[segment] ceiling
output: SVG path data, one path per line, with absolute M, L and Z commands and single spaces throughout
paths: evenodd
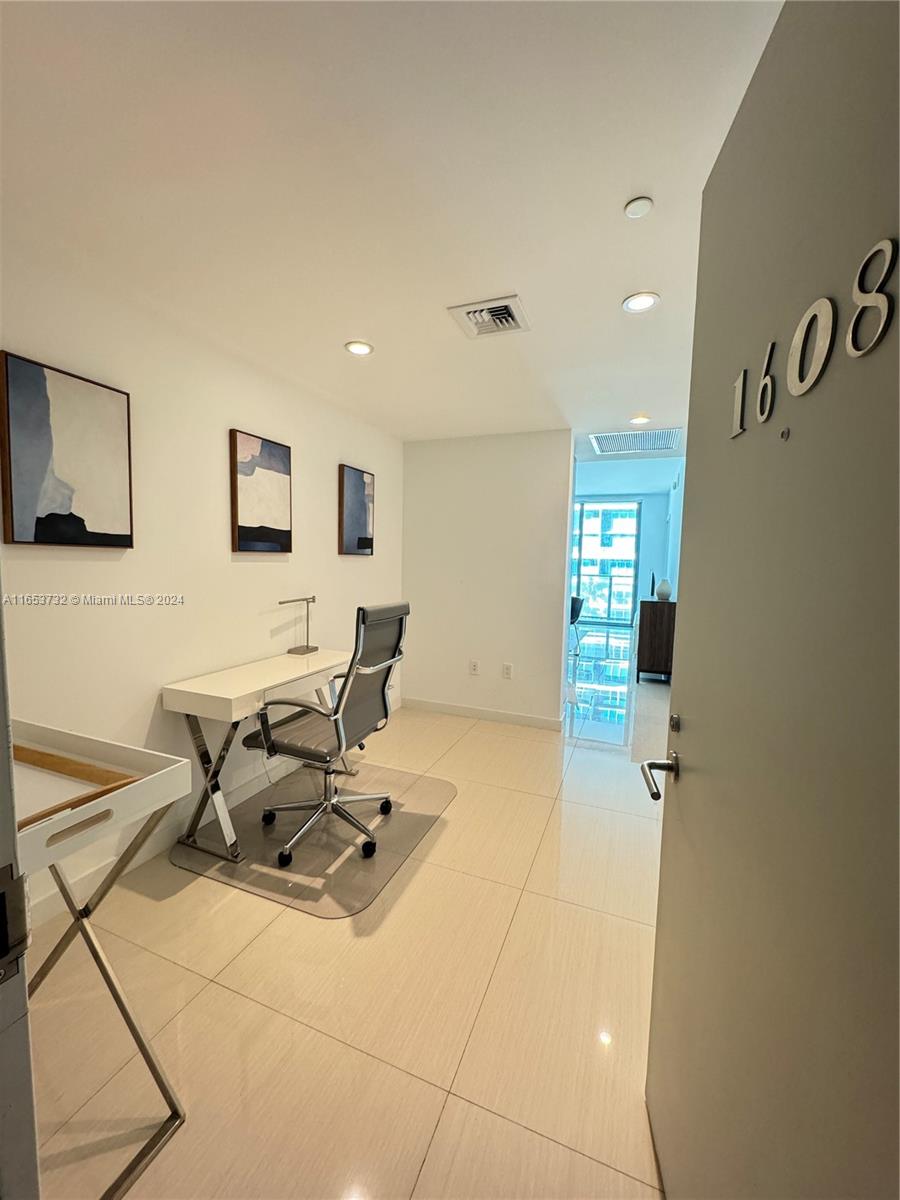
M 601 460 L 577 462 L 575 475 L 575 496 L 641 495 L 670 492 L 683 473 L 685 461 L 683 455 L 662 458 L 651 458 L 637 457 L 631 459 L 617 458 Z
M 780 8 L 766 2 L 548 3 L 288 3 L 6 4 L 3 19 L 3 247 L 43 255 L 90 287 L 114 289 L 124 302 L 152 308 L 179 327 L 407 439 L 572 427 L 577 431 L 621 428 L 635 411 L 646 411 L 660 425 L 684 423 L 687 407 L 701 191 Z M 445 308 L 514 292 L 522 296 L 531 331 L 468 340 Z M 621 298 L 644 288 L 661 293 L 662 305 L 647 315 L 627 316 Z M 623 217 L 624 201 L 639 193 L 654 196 L 653 213 L 638 222 Z M 373 342 L 375 355 L 355 360 L 342 349 L 349 338 Z

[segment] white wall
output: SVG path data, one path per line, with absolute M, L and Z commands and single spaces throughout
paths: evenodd
M 559 729 L 563 680 L 563 650 L 568 621 L 567 564 L 572 465 L 572 438 L 569 430 L 412 443 L 405 446 L 404 555 L 403 591 L 411 605 L 404 679 L 405 703 L 421 702 L 506 718 L 517 716 Z M 467 673 L 470 659 L 479 659 L 482 673 L 476 678 Z M 513 663 L 513 680 L 502 678 L 502 663 Z
M 672 587 L 673 599 L 677 599 L 679 576 L 681 540 L 681 531 L 683 516 L 684 494 L 684 471 L 683 466 L 669 495 L 669 511 L 668 524 L 669 528 L 668 549 L 668 577 Z
M 656 582 L 665 577 L 668 565 L 669 533 L 669 500 L 666 494 L 659 493 L 640 496 L 641 509 L 638 554 L 638 599 L 650 599 L 652 578 L 655 574 Z
M 94 295 L 74 279 L 63 279 L 39 261 L 14 255 L 15 231 L 6 230 L 3 281 L 3 347 L 131 392 L 135 548 L 131 550 L 2 546 L 2 586 L 5 593 L 183 593 L 183 608 L 5 608 L 12 715 L 193 757 L 182 717 L 161 711 L 158 696 L 163 683 L 285 651 L 296 641 L 291 610 L 277 608 L 278 599 L 315 592 L 311 638 L 322 646 L 351 646 L 356 605 L 396 600 L 401 595 L 402 444 L 338 410 L 246 367 L 240 360 L 169 328 L 158 317 L 126 305 L 121 295 Z M 290 555 L 232 554 L 230 547 L 228 429 L 232 426 L 269 436 L 292 446 L 294 552 Z M 370 558 L 337 555 L 337 468 L 340 460 L 372 470 L 376 475 L 375 554 Z M 222 778 L 226 788 L 242 785 L 252 791 L 262 763 L 236 743 Z M 77 875 L 109 857 L 114 847 L 107 843 L 75 867 Z M 211 742 L 218 743 L 223 727 L 211 726 Z
M 677 475 L 683 470 L 684 457 L 671 455 L 651 458 L 628 457 L 578 461 L 575 468 L 576 495 L 629 495 L 668 492 Z
M 575 471 L 575 497 L 611 497 L 641 501 L 641 519 L 639 543 L 638 598 L 650 598 L 651 574 L 655 574 L 656 581 L 667 577 L 672 585 L 673 598 L 677 590 L 683 493 L 684 458 L 672 456 L 646 459 L 616 459 L 598 462 L 586 461 L 577 463 Z

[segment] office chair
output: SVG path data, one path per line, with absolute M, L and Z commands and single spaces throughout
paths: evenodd
M 580 634 L 577 623 L 580 617 L 585 602 L 583 597 L 573 596 L 570 597 L 570 626 L 574 629 L 576 640 L 576 648 L 574 651 L 574 658 L 580 657 L 581 643 Z
M 388 687 L 394 668 L 402 658 L 409 604 L 401 603 L 357 609 L 355 644 L 348 670 L 334 677 L 343 681 L 330 708 L 304 700 L 278 699 L 267 702 L 258 714 L 259 729 L 242 739 L 244 747 L 264 750 L 268 757 L 285 754 L 325 773 L 323 799 L 274 805 L 262 811 L 262 823 L 271 826 L 279 812 L 307 812 L 311 813 L 278 853 L 278 864 L 283 868 L 291 864 L 293 847 L 326 815 L 333 813 L 366 837 L 361 848 L 363 857 L 370 858 L 377 849 L 374 833 L 346 807 L 361 802 L 378 802 L 382 815 L 391 812 L 391 796 L 386 793 L 368 795 L 342 794 L 335 786 L 336 765 L 350 746 L 360 745 L 370 734 L 384 728 L 391 715 Z M 269 710 L 278 706 L 294 707 L 298 712 L 270 723 Z

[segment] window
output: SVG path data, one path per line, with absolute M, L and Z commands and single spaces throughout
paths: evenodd
M 571 593 L 585 599 L 580 622 L 629 625 L 633 622 L 637 592 L 637 553 L 640 515 L 640 502 L 580 500 L 573 505 Z

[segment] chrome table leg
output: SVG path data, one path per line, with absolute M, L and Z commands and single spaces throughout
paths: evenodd
M 81 936 L 168 1108 L 169 1115 L 103 1193 L 102 1200 L 117 1200 L 124 1195 L 185 1120 L 185 1112 L 163 1068 L 131 1007 L 105 952 L 96 935 L 89 918 L 130 863 L 172 805 L 166 805 L 149 818 L 85 905 L 79 907 L 66 877 L 58 864 L 50 865 L 50 872 L 73 920 L 29 982 L 29 999 L 33 996 L 76 936 Z
M 193 848 L 200 849 L 217 857 L 236 862 L 241 861 L 243 857 L 219 781 L 219 777 L 239 726 L 239 721 L 232 722 L 224 738 L 215 761 L 213 761 L 198 717 L 192 714 L 185 714 L 193 745 L 204 774 L 204 783 L 196 806 L 187 829 L 178 841 Z M 197 834 L 207 807 L 211 803 L 220 828 L 225 846 L 224 850 L 198 841 Z

